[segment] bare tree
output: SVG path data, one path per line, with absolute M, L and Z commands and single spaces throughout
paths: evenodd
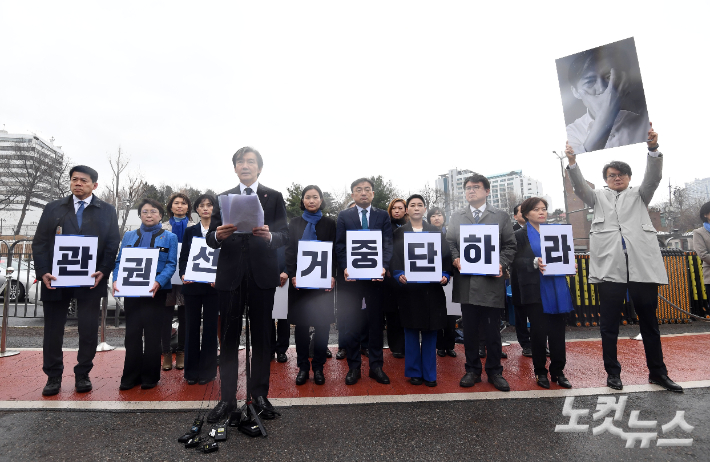
M 120 236 L 124 235 L 127 218 L 132 207 L 137 200 L 144 195 L 147 185 L 139 171 L 133 172 L 127 170 L 130 163 L 130 158 L 128 158 L 119 146 L 116 156 L 109 156 L 108 160 L 112 171 L 111 184 L 101 195 L 101 199 L 113 205 L 116 209 L 120 226 Z
M 507 190 L 504 197 L 505 203 L 501 205 L 505 211 L 509 213 L 512 218 L 513 215 L 513 208 L 517 205 L 522 203 L 524 199 L 518 194 L 513 190 Z
M 431 187 L 428 181 L 423 188 L 418 192 L 425 200 L 428 208 L 437 207 L 445 208 L 446 203 L 446 194 L 441 188 Z
M 57 198 L 57 192 L 53 185 L 59 181 L 62 175 L 66 170 L 66 163 L 62 155 L 52 154 L 45 152 L 30 139 L 14 143 L 13 149 L 0 160 L 0 177 L 3 183 L 3 193 L 0 202 L 0 208 L 6 208 L 14 204 L 21 204 L 20 215 L 14 233 L 19 234 L 28 210 L 32 206 L 43 207 L 43 202 L 47 202 Z

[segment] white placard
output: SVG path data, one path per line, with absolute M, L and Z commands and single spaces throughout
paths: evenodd
M 417 232 L 406 232 L 404 235 L 404 248 L 405 276 L 408 282 L 440 282 L 442 278 L 442 260 L 441 237 L 441 233 Z
M 382 261 L 383 257 L 382 234 L 381 230 L 346 230 L 347 269 L 349 279 L 383 279 L 382 275 L 383 265 Z
M 332 285 L 331 279 L 332 275 L 332 256 L 333 243 L 322 241 L 299 241 L 298 245 L 297 262 L 296 287 L 300 289 L 331 289 Z
M 444 291 L 446 299 L 446 303 L 447 315 L 453 315 L 462 316 L 461 305 L 462 304 L 453 302 L 453 281 L 451 281 L 444 287 Z
M 541 251 L 543 264 L 547 265 L 543 274 L 544 276 L 567 275 L 573 275 L 576 273 L 573 243 L 573 232 L 572 225 L 566 224 L 540 224 L 540 235 Z
M 155 281 L 159 256 L 159 249 L 149 248 L 124 248 L 122 250 L 117 279 L 117 290 L 114 297 L 150 297 L 153 295 L 149 291 L 152 287 Z
M 288 313 L 288 290 L 290 282 L 286 280 L 286 283 L 281 287 L 276 287 L 274 298 L 274 303 L 272 313 L 272 319 L 287 319 Z
M 186 281 L 209 283 L 214 283 L 216 278 L 217 267 L 220 249 L 213 249 L 208 246 L 205 238 L 195 237 L 192 240 L 188 258 L 184 277 Z
M 171 279 L 171 283 L 173 286 L 176 285 L 183 285 L 182 279 L 180 278 L 179 271 L 179 261 L 182 247 L 182 243 L 178 243 L 177 251 L 177 255 L 178 265 Z
M 70 287 L 93 286 L 96 280 L 90 276 L 96 272 L 98 237 L 94 236 L 64 235 L 57 235 L 55 239 L 52 273 L 58 280 L 50 282 L 52 287 Z
M 499 226 L 496 224 L 471 224 L 471 225 L 460 225 L 460 240 L 459 244 L 460 254 L 461 274 L 478 275 L 493 275 L 497 276 L 500 272 L 499 263 L 500 258 L 499 241 Z

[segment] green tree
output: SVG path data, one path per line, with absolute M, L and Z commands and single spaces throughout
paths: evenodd
M 300 209 L 302 186 L 296 183 L 292 183 L 290 187 L 287 188 L 288 193 L 285 200 L 286 206 L 287 216 L 289 220 L 302 214 L 302 210 Z
M 374 183 L 374 197 L 372 205 L 383 210 L 387 210 L 390 202 L 401 195 L 400 191 L 393 185 L 391 180 L 385 181 L 381 175 L 371 177 L 368 179 Z

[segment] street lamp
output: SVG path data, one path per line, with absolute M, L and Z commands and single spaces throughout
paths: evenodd
M 563 185 L 563 192 L 564 204 L 566 219 L 566 223 L 569 224 L 569 216 L 567 202 L 567 197 L 565 181 L 565 177 L 563 159 L 567 156 L 558 154 L 556 151 L 552 151 L 559 160 L 560 162 L 561 173 Z

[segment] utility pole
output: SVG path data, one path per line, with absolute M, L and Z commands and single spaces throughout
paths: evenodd
M 558 158 L 560 162 L 563 190 L 564 206 L 566 218 L 566 223 L 568 224 L 570 223 L 570 219 L 568 211 L 567 196 L 565 180 L 566 180 L 565 176 L 565 172 L 563 160 L 566 156 L 558 154 L 555 150 L 553 153 Z

